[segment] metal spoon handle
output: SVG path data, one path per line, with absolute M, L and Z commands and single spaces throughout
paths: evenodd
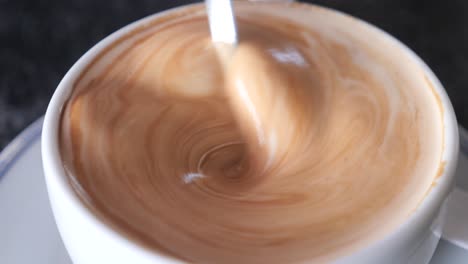
M 231 0 L 206 0 L 205 2 L 206 4 L 212 41 L 235 45 L 237 42 L 237 35 L 235 19 Z

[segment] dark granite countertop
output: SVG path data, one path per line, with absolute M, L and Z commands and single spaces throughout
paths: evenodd
M 144 16 L 172 7 L 196 1 L 170 0 L 71 0 L 67 1 L 55 0 L 44 1 L 22 0 L 0 0 L 0 150 L 19 132 L 44 113 L 49 99 L 63 75 L 81 55 L 101 39 L 121 27 Z M 409 46 L 427 62 L 444 84 L 455 107 L 458 118 L 461 124 L 468 126 L 468 92 L 465 88 L 468 84 L 468 0 L 452 0 L 446 1 L 430 0 L 317 0 L 311 2 L 335 8 L 363 19 L 377 25 L 395 36 Z

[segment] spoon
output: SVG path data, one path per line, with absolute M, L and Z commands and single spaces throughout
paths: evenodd
M 233 45 L 233 46 L 237 44 L 237 35 L 235 19 L 233 10 L 232 5 L 232 0 L 206 0 L 205 2 L 207 9 L 208 18 L 212 41 L 216 43 L 218 42 L 221 43 Z

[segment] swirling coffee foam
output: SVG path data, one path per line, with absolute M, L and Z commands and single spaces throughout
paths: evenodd
M 412 213 L 430 187 L 439 169 L 443 145 L 441 111 L 431 87 L 419 65 L 396 44 L 356 19 L 324 9 L 302 4 L 261 4 L 237 3 L 240 43 L 225 66 L 211 41 L 203 6 L 197 5 L 176 10 L 150 20 L 101 51 L 76 81 L 73 92 L 64 110 L 61 128 L 61 153 L 71 184 L 79 197 L 98 216 L 123 234 L 149 248 L 187 262 L 202 263 L 274 263 L 327 262 L 359 248 L 391 232 Z

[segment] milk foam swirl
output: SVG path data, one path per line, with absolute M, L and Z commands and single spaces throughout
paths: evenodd
M 324 9 L 296 4 L 260 4 L 238 3 L 237 8 L 242 53 L 226 73 L 209 38 L 208 26 L 202 7 L 197 5 L 167 14 L 130 33 L 100 54 L 76 82 L 74 90 L 63 114 L 61 133 L 62 156 L 72 184 L 80 198 L 98 215 L 124 234 L 151 248 L 186 261 L 198 263 L 285 263 L 329 261 L 390 232 L 414 210 L 431 184 L 439 165 L 442 144 L 440 111 L 430 87 L 417 65 L 392 43 L 353 19 Z M 268 159 L 260 171 L 256 159 L 265 153 Z M 252 110 L 240 98 L 247 95 L 252 103 Z M 239 93 L 239 80 L 246 86 L 244 94 Z M 251 146 L 256 140 L 268 143 Z

